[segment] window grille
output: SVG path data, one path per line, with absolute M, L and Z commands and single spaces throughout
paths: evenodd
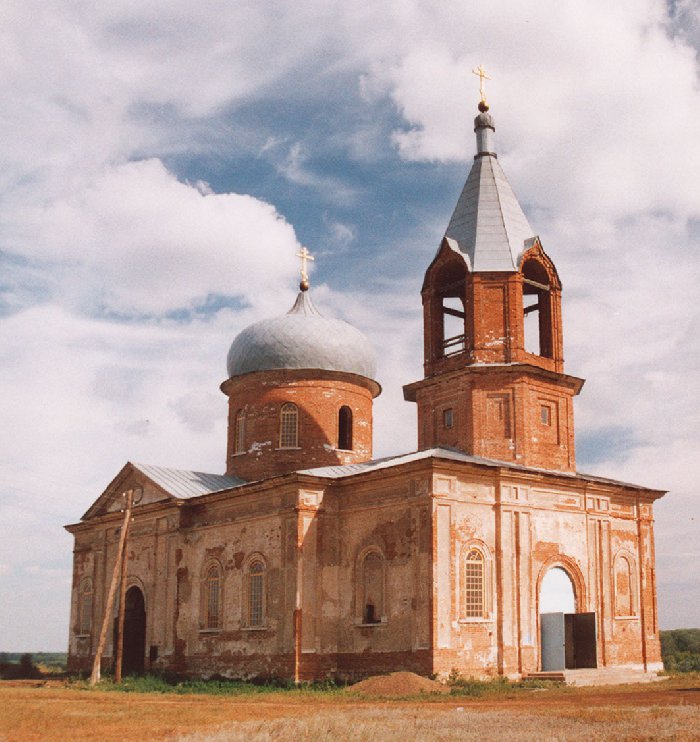
M 243 409 L 236 412 L 234 428 L 234 453 L 237 454 L 245 453 L 246 449 L 245 440 L 245 417 Z
M 79 634 L 90 634 L 92 626 L 92 607 L 93 599 L 92 584 L 89 579 L 83 581 L 81 588 L 79 607 Z
M 280 418 L 280 448 L 294 448 L 298 446 L 298 410 L 295 404 L 290 403 L 286 403 L 281 407 Z
M 264 625 L 264 589 L 265 567 L 262 562 L 256 561 L 249 567 L 248 582 L 248 625 L 252 627 Z
M 482 618 L 484 615 L 484 561 L 483 556 L 477 549 L 473 549 L 467 554 L 465 568 L 465 614 L 467 618 Z
M 216 629 L 220 628 L 220 612 L 221 578 L 220 571 L 217 566 L 213 566 L 207 571 L 206 582 L 206 614 L 205 629 Z

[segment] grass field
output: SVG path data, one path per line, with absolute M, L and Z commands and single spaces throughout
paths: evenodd
M 479 697 L 451 695 L 425 696 L 399 700 L 358 697 L 341 690 L 259 690 L 215 695 L 167 691 L 122 693 L 53 681 L 0 681 L 0 739 L 10 742 L 40 740 L 185 740 L 194 742 L 233 740 L 362 740 L 366 742 L 391 739 L 452 740 L 502 739 L 515 740 L 620 740 L 700 740 L 700 675 L 695 673 L 652 684 L 597 688 L 560 688 L 487 692 Z

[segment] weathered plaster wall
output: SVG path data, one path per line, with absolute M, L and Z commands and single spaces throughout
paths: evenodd
M 546 473 L 427 460 L 335 481 L 296 475 L 186 502 L 153 498 L 135 508 L 128 546 L 128 586 L 137 585 L 144 595 L 146 608 L 146 668 L 200 675 L 319 677 L 330 675 L 356 677 L 396 669 L 448 674 L 454 667 L 465 676 L 514 675 L 539 670 L 539 589 L 546 571 L 558 565 L 571 574 L 578 612 L 596 612 L 598 665 L 657 666 L 660 659 L 655 599 L 651 504 L 625 488 Z M 76 526 L 70 646 L 71 669 L 89 670 L 117 551 L 121 514 L 115 510 Z M 361 564 L 369 551 L 382 556 L 383 598 L 376 624 L 364 621 Z M 266 563 L 265 620 L 262 627 L 246 626 L 246 568 L 255 555 Z M 470 617 L 465 609 L 465 558 L 474 547 L 484 556 L 484 615 Z M 206 569 L 213 563 L 221 566 L 221 626 L 209 630 L 203 623 L 202 589 Z M 94 586 L 92 631 L 82 635 L 79 630 L 80 584 L 87 577 Z M 105 651 L 105 665 L 110 667 L 113 654 L 111 625 Z

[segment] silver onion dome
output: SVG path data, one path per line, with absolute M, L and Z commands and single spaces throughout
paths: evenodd
M 286 315 L 257 322 L 242 331 L 234 340 L 228 353 L 227 364 L 229 378 L 257 371 L 280 369 L 313 369 L 337 371 L 356 374 L 373 380 L 376 372 L 376 358 L 374 350 L 366 337 L 358 330 L 342 320 L 323 317 L 315 307 L 307 290 L 301 290 L 294 305 Z

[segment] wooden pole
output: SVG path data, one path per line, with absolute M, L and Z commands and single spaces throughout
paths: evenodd
M 132 493 L 130 490 L 127 497 L 127 505 L 125 509 L 113 574 L 109 590 L 100 634 L 93 665 L 90 681 L 90 685 L 95 685 L 100 680 L 101 666 L 101 660 L 105 645 L 109 621 L 113 606 L 117 583 L 121 567 L 122 556 L 126 539 L 126 535 L 131 512 Z
M 121 573 L 119 603 L 117 635 L 117 646 L 115 668 L 115 683 L 121 683 L 122 677 L 123 652 L 124 632 L 125 604 L 128 552 L 127 547 L 130 522 L 130 517 L 125 523 L 124 545 L 121 556 Z M 127 502 L 126 506 L 127 512 L 131 512 L 133 501 L 133 490 L 127 492 Z
M 297 506 L 296 510 L 297 514 L 297 562 L 296 585 L 295 608 L 293 616 L 294 624 L 294 681 L 297 687 L 300 683 L 302 654 L 302 627 L 303 575 L 303 553 L 304 531 L 304 515 Z

